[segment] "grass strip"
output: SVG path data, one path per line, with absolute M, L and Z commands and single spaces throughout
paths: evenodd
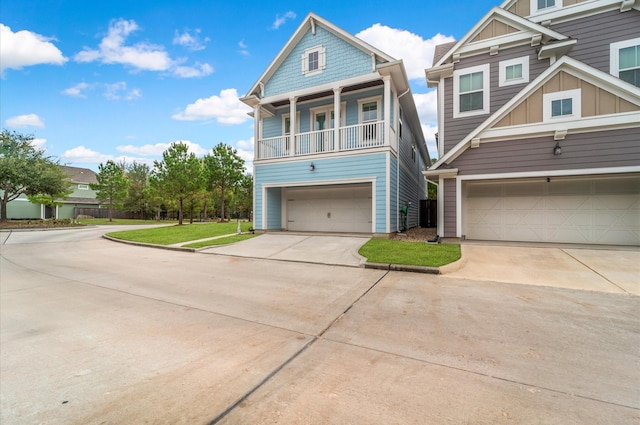
M 206 247 L 229 244 L 249 239 L 260 235 L 250 234 L 246 234 L 236 235 L 209 240 L 183 245 L 184 247 L 197 249 Z
M 188 224 L 169 226 L 114 232 L 108 233 L 107 235 L 117 239 L 138 242 L 162 245 L 168 245 L 229 234 L 233 234 L 237 232 L 237 222 L 229 222 L 227 223 L 208 223 Z M 252 225 L 250 222 L 241 222 L 241 230 L 246 233 Z
M 391 264 L 410 265 L 432 267 L 439 267 L 457 261 L 461 256 L 460 245 L 433 244 L 429 244 L 422 242 L 414 242 L 400 241 L 377 238 L 373 238 L 360 248 L 359 254 L 367 258 L 368 262 L 386 264 Z

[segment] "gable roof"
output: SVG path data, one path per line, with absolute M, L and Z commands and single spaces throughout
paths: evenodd
M 541 87 L 558 73 L 563 71 L 569 73 L 598 87 L 602 87 L 613 94 L 631 103 L 640 107 L 640 88 L 619 79 L 585 64 L 568 56 L 564 56 L 541 74 L 508 102 L 490 116 L 436 162 L 429 170 L 435 170 L 444 164 L 448 164 L 460 155 L 471 146 L 472 140 L 477 140 L 514 109 L 530 95 Z M 640 111 L 620 115 L 617 125 L 630 126 L 640 126 Z M 591 116 L 589 120 L 582 120 L 586 124 L 582 128 L 604 125 Z M 539 132 L 547 127 L 538 124 Z M 508 127 L 505 133 L 509 132 Z
M 260 95 L 261 90 L 260 85 L 266 84 L 309 30 L 314 31 L 316 26 L 320 26 L 332 34 L 368 54 L 375 55 L 376 59 L 382 62 L 397 62 L 394 58 L 381 51 L 360 39 L 352 35 L 315 14 L 310 12 L 267 68 L 247 93 L 245 97 L 253 95 Z
M 70 181 L 74 183 L 80 183 L 84 184 L 97 183 L 96 173 L 92 170 L 85 168 L 74 167 L 68 166 L 61 166 L 62 170 L 68 175 Z
M 553 40 L 564 40 L 568 38 L 567 36 L 535 23 L 498 7 L 494 7 L 469 31 L 462 38 L 433 64 L 433 68 L 451 61 L 454 54 L 464 53 L 466 51 L 473 51 L 491 47 L 498 44 L 502 48 L 517 41 L 522 43 L 522 39 L 531 37 L 532 46 L 535 42 L 545 44 Z M 494 21 L 499 22 L 515 30 L 516 32 L 498 37 L 479 41 L 473 41 L 486 27 Z

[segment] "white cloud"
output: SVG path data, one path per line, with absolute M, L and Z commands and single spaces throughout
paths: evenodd
M 214 71 L 212 67 L 208 64 L 204 64 L 196 63 L 196 65 L 191 67 L 189 66 L 178 66 L 174 67 L 172 71 L 175 76 L 182 78 L 188 78 L 201 77 L 209 75 Z
M 220 95 L 214 95 L 205 99 L 201 98 L 190 104 L 181 112 L 172 115 L 172 119 L 186 121 L 198 121 L 216 119 L 217 123 L 231 125 L 245 123 L 250 117 L 246 114 L 252 110 L 246 105 L 239 101 L 237 90 L 233 88 L 221 90 Z
M 32 113 L 30 114 L 21 115 L 9 118 L 5 122 L 5 126 L 13 128 L 36 127 L 44 127 L 44 123 L 37 114 Z
M 240 48 L 239 52 L 244 56 L 248 56 L 249 54 L 248 45 L 243 41 L 245 40 L 240 40 L 242 41 L 238 42 L 238 47 Z
M 201 40 L 200 35 L 201 29 L 196 29 L 193 35 L 186 31 L 181 34 L 176 30 L 173 42 L 174 45 L 180 45 L 186 48 L 191 51 L 197 51 L 202 50 L 206 48 L 205 44 L 211 40 L 207 37 Z
M 118 152 L 142 156 L 161 157 L 164 151 L 165 151 L 170 147 L 171 143 L 158 143 L 156 144 L 147 144 L 140 146 L 129 145 L 117 146 L 116 149 Z M 203 156 L 209 151 L 196 143 L 186 140 L 177 140 L 176 143 L 178 142 L 188 145 L 188 152 L 192 152 L 197 156 Z
M 37 149 L 43 149 L 44 145 L 45 145 L 47 140 L 43 138 L 35 138 L 31 140 L 31 145 Z
M 103 95 L 108 99 L 113 100 L 118 100 L 122 99 L 129 100 L 133 100 L 141 97 L 141 90 L 136 88 L 131 90 L 127 91 L 127 87 L 126 82 L 117 82 L 110 84 L 105 84 L 105 91 Z
M 77 146 L 77 147 L 67 150 L 63 153 L 61 157 L 63 163 L 90 163 L 95 164 L 104 163 L 109 160 L 116 160 L 113 155 L 103 154 L 92 150 L 83 146 Z
M 295 19 L 297 15 L 292 11 L 287 11 L 284 15 L 281 16 L 277 13 L 276 18 L 272 25 L 272 29 L 277 29 L 281 26 L 289 19 Z
M 137 71 L 148 71 L 169 72 L 175 76 L 183 78 L 199 77 L 213 73 L 213 68 L 207 64 L 198 64 L 194 67 L 181 66 L 181 61 L 172 59 L 163 46 L 142 42 L 131 45 L 126 45 L 127 38 L 133 33 L 140 29 L 134 20 L 117 19 L 110 23 L 108 33 L 101 41 L 98 49 L 85 48 L 73 57 L 78 62 L 90 62 L 97 61 L 108 64 L 120 64 L 133 67 Z
M 53 39 L 25 30 L 19 31 L 14 33 L 9 26 L 0 24 L 0 74 L 4 75 L 4 69 L 21 69 L 22 67 L 43 64 L 63 65 L 68 59 L 63 56 L 61 51 L 50 41 Z
M 253 173 L 254 146 L 254 138 L 252 137 L 248 140 L 241 140 L 236 143 L 236 149 L 238 154 L 245 162 L 245 167 L 247 172 Z
M 372 26 L 356 34 L 356 36 L 396 59 L 402 59 L 404 63 L 409 79 L 425 79 L 424 70 L 432 66 L 433 55 L 435 46 L 444 43 L 455 41 L 454 37 L 437 34 L 431 38 L 425 40 L 420 36 L 405 30 L 392 28 L 377 23 Z
M 437 144 L 435 139 L 435 135 L 438 130 L 437 126 L 426 125 L 422 124 L 422 128 L 423 132 L 430 156 L 433 158 L 438 158 L 438 153 Z
M 430 123 L 437 123 L 437 92 L 435 89 L 425 93 L 419 93 L 413 94 L 414 102 L 421 122 Z
M 78 97 L 83 98 L 87 97 L 86 96 L 85 92 L 92 87 L 87 83 L 82 82 L 75 85 L 62 91 L 63 94 L 73 97 Z

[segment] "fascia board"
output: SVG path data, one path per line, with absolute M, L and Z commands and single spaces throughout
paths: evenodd
M 447 52 L 434 66 L 435 67 L 442 65 L 455 53 L 459 52 L 462 47 L 467 45 L 468 41 L 491 19 L 496 18 L 502 22 L 528 32 L 541 34 L 549 39 L 563 40 L 569 37 L 514 14 L 498 7 L 494 7 L 469 31 L 465 35 L 462 39 Z M 494 39 L 486 40 L 489 42 Z M 492 45 L 497 44 L 493 41 Z
M 555 10 L 546 12 L 536 13 L 527 17 L 528 20 L 537 23 L 548 21 L 555 23 L 576 19 L 577 15 L 586 15 L 600 13 L 609 10 L 619 9 L 624 1 L 620 0 L 592 0 L 574 4 Z

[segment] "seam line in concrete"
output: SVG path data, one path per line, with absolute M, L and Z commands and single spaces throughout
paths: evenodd
M 588 265 L 581 261 L 579 259 L 572 255 L 564 249 L 560 250 L 572 258 L 576 261 L 584 266 L 599 276 L 612 285 L 621 290 L 626 294 L 629 295 L 630 293 L 622 287 L 618 285 L 596 270 L 588 266 Z
M 528 383 L 493 375 L 483 373 L 458 367 L 409 356 L 365 346 L 360 345 L 338 340 L 328 339 L 325 340 L 340 344 L 341 344 L 377 352 L 384 354 L 398 357 L 448 369 L 450 369 L 483 377 L 502 381 L 510 383 L 529 387 L 555 393 L 584 399 L 607 404 L 615 406 L 627 408 L 640 411 L 640 407 L 630 406 L 623 404 L 612 402 L 561 390 L 550 388 Z
M 214 425 L 218 423 L 226 417 L 230 413 L 237 408 L 240 404 L 257 391 L 265 384 L 269 381 L 285 367 L 292 362 L 310 347 L 319 339 L 338 321 L 358 302 L 376 286 L 380 282 L 388 275 L 389 271 L 388 271 L 377 280 L 359 296 L 323 330 L 316 335 L 299 350 L 272 371 L 263 379 L 257 384 L 207 424 L 210 425 Z

